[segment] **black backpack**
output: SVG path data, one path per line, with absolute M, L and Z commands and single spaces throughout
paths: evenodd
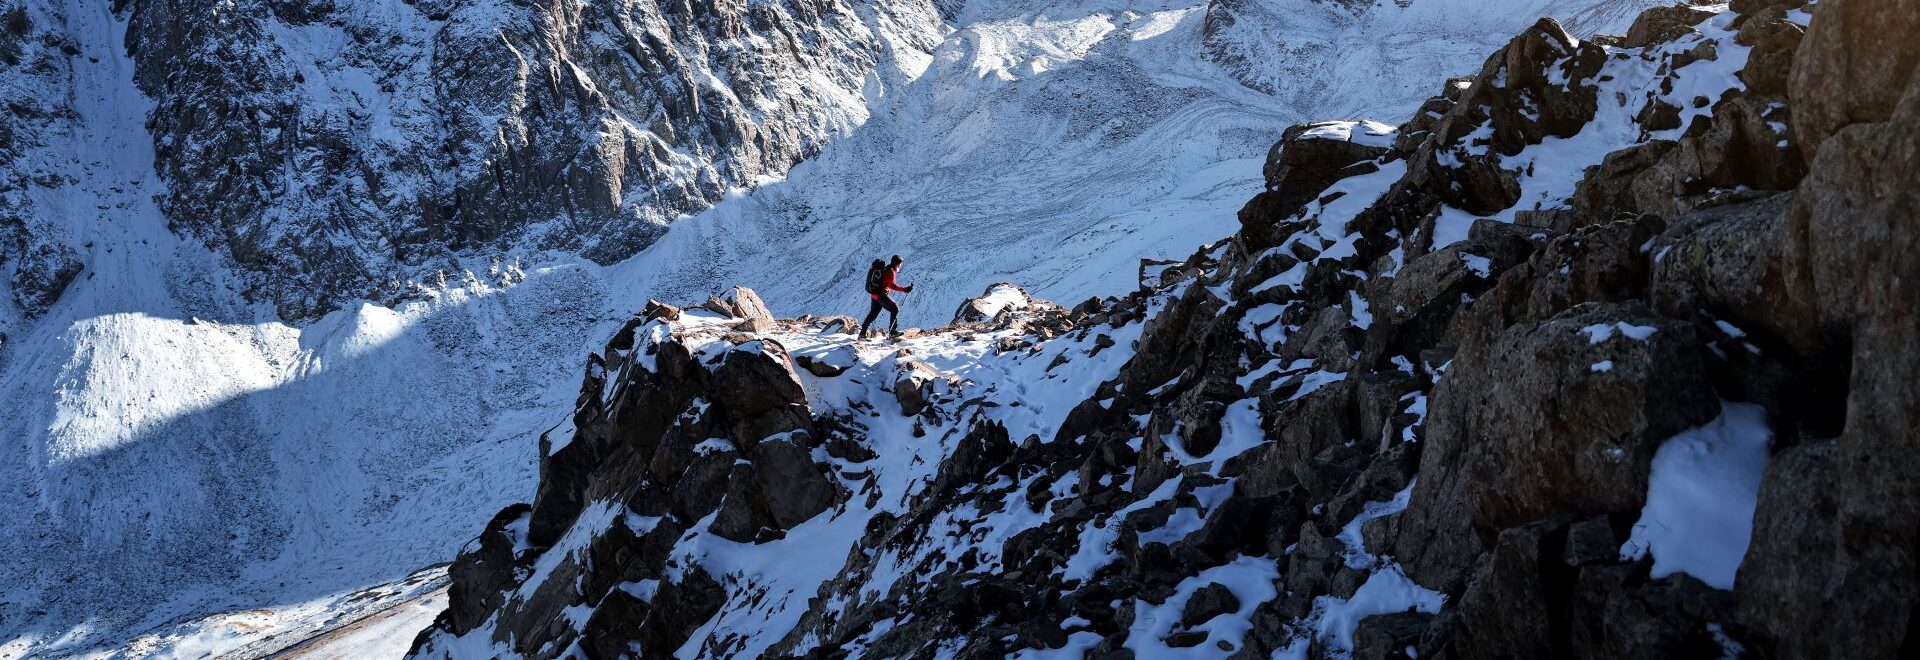
M 870 267 L 866 276 L 865 289 L 869 294 L 880 295 L 885 294 L 885 279 L 886 265 L 883 260 L 875 260 Z

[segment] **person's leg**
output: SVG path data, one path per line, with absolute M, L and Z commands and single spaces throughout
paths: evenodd
M 897 323 L 897 316 L 899 311 L 897 306 L 890 296 L 883 296 L 880 300 L 888 312 L 890 332 L 893 334 L 898 334 Z
M 869 311 L 861 325 L 860 338 L 866 338 L 872 325 L 877 319 L 880 312 L 883 308 L 881 298 L 876 297 L 871 302 Z

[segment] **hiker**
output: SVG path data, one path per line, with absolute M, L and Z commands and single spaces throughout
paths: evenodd
M 898 308 L 890 296 L 890 292 L 897 291 L 911 293 L 913 286 L 899 286 L 896 281 L 897 274 L 903 262 L 902 258 L 897 254 L 892 256 L 890 264 L 877 259 L 871 265 L 866 278 L 866 290 L 871 298 L 870 309 L 861 327 L 860 339 L 866 339 L 871 327 L 883 309 L 889 313 L 889 335 L 898 336 L 897 323 Z

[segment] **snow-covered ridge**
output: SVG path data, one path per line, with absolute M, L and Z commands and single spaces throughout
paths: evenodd
M 623 648 L 636 626 L 650 630 L 637 641 L 648 652 L 718 655 L 797 653 L 814 646 L 805 630 L 831 625 L 833 612 L 874 599 L 914 579 L 913 570 L 935 547 L 894 550 L 842 567 L 840 557 L 859 557 L 877 524 L 938 512 L 927 504 L 930 481 L 959 489 L 971 480 L 944 474 L 956 454 L 1006 451 L 1012 437 L 1030 445 L 1051 443 L 1079 404 L 1116 373 L 1141 329 L 1138 310 L 1130 323 L 1110 327 L 1040 301 L 1005 308 L 1011 284 L 990 289 L 978 305 L 1001 307 L 989 320 L 970 315 L 951 326 L 880 341 L 856 340 L 856 327 L 846 318 L 774 320 L 756 316 L 757 295 L 740 288 L 725 301 L 683 310 L 653 303 L 589 360 L 580 406 L 569 425 L 544 436 L 543 483 L 526 532 L 490 528 L 467 556 L 500 557 L 475 568 L 457 570 L 452 618 L 424 640 L 426 653 L 453 657 Z M 1022 506 L 969 522 L 973 534 L 1001 540 L 1045 520 Z M 596 584 L 615 573 L 626 577 L 582 606 L 570 583 Z M 641 623 L 651 610 L 673 611 L 678 622 L 710 621 L 696 629 Z M 501 579 L 518 585 L 494 611 L 475 609 Z M 603 553 L 636 540 L 667 552 L 609 557 Z M 1025 493 L 1007 480 L 982 492 L 981 499 Z M 531 576 L 514 577 L 501 562 L 535 561 Z M 538 622 L 562 615 L 572 629 L 557 636 Z M 825 602 L 814 599 L 831 580 L 846 594 Z M 1069 480 L 1046 482 L 1062 497 L 1074 488 Z M 1018 405 L 980 404 L 1016 393 Z M 940 513 L 935 526 L 959 524 Z M 652 476 L 635 483 L 633 468 Z

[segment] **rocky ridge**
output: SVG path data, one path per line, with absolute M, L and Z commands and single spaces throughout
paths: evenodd
M 1920 6 L 1908 0 L 1755 0 L 1647 11 L 1625 35 L 1581 40 L 1543 19 L 1400 125 L 1329 121 L 1290 128 L 1266 168 L 1268 188 L 1240 212 L 1241 231 L 1182 262 L 1143 264 L 1140 292 L 1066 308 L 970 300 L 953 325 L 887 345 L 852 342 L 850 318 L 776 320 L 744 289 L 687 311 L 655 303 L 590 359 L 572 424 L 543 437 L 542 482 L 532 504 L 505 509 L 454 564 L 450 610 L 415 643 L 419 656 L 486 654 L 999 656 L 1061 652 L 1107 657 L 1189 652 L 1234 657 L 1898 657 L 1920 641 L 1920 495 L 1911 374 L 1916 366 L 1914 190 L 1920 190 L 1920 50 L 1871 35 L 1914 33 Z M 1730 474 L 1717 515 L 1671 519 L 1668 485 L 1694 463 Z M 1660 536 L 1684 521 L 1734 537 L 1680 548 Z

